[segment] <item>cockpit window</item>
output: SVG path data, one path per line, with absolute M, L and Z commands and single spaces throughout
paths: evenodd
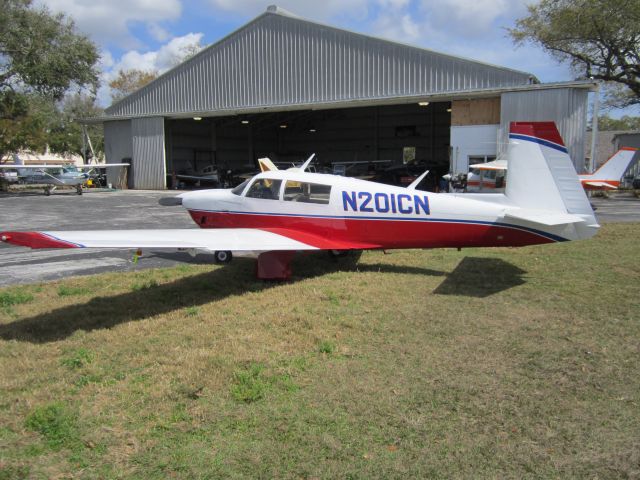
M 287 181 L 285 185 L 284 200 L 287 201 L 322 204 L 329 204 L 330 199 L 331 187 L 330 185 L 325 185 L 312 183 L 291 181 Z
M 275 180 L 262 178 L 255 181 L 249 188 L 245 196 L 249 198 L 255 198 L 277 200 L 279 197 L 279 193 L 281 182 L 281 180 Z
M 236 195 L 241 195 L 244 190 L 246 186 L 249 182 L 249 180 L 246 180 L 240 184 L 232 189 L 231 192 L 232 193 Z

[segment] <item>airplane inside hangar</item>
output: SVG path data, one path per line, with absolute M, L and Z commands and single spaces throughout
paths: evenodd
M 168 120 L 165 125 L 168 183 L 174 171 L 178 180 L 189 179 L 180 183 L 186 186 L 195 184 L 197 176 L 190 179 L 190 175 L 201 173 L 211 166 L 215 167 L 222 183 L 228 170 L 234 173 L 258 169 L 256 159 L 268 156 L 276 165 L 287 166 L 300 163 L 312 153 L 316 154 L 315 168 L 319 171 L 337 171 L 349 176 L 372 177 L 391 183 L 407 183 L 425 168 L 444 175 L 449 169 L 451 104 L 447 102 L 420 104 L 416 103 L 390 106 L 280 112 L 224 117 L 202 117 Z

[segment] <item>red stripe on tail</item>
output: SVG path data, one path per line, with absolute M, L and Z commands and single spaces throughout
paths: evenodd
M 562 138 L 554 122 L 511 122 L 510 127 L 510 133 L 521 134 L 549 141 L 560 145 L 565 146 Z

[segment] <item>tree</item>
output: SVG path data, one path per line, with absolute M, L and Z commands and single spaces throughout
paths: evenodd
M 528 41 L 540 46 L 561 61 L 568 61 L 579 78 L 591 78 L 610 82 L 614 88 L 609 90 L 608 101 L 611 106 L 624 107 L 640 103 L 640 2 L 636 0 L 543 0 L 538 4 L 528 6 L 529 16 L 517 20 L 515 28 L 508 30 L 511 36 L 518 45 Z
M 87 141 L 82 141 L 85 134 L 90 138 L 95 154 L 100 157 L 104 150 L 104 137 L 102 124 L 95 124 L 83 125 L 77 120 L 100 116 L 104 110 L 95 103 L 95 98 L 81 93 L 67 96 L 61 103 L 56 104 L 52 113 L 49 117 L 48 131 L 48 145 L 52 151 L 62 154 L 79 154 L 84 158 L 85 162 L 91 158 L 91 152 Z
M 618 119 L 610 118 L 608 115 L 598 116 L 598 129 L 601 131 L 625 131 L 640 130 L 640 117 L 634 117 L 625 115 Z
M 97 89 L 98 83 L 98 72 L 95 65 L 98 59 L 97 47 L 85 36 L 76 33 L 73 21 L 62 14 L 53 15 L 44 7 L 33 8 L 31 0 L 2 0 L 0 11 L 0 114 L 0 159 L 9 151 L 25 148 L 40 149 L 46 142 L 47 112 L 51 113 L 50 107 L 55 100 L 60 100 L 71 87 Z
M 47 144 L 47 122 L 48 115 L 45 107 L 50 103 L 50 99 L 37 94 L 25 95 L 11 91 L 0 93 L 0 161 L 7 153 L 17 151 L 24 148 L 29 148 L 35 150 L 44 150 Z
M 112 99 L 114 103 L 141 88 L 158 77 L 158 72 L 154 70 L 150 71 L 147 71 L 135 69 L 131 69 L 127 70 L 119 70 L 117 76 L 109 84 L 112 90 Z
M 71 85 L 86 86 L 96 89 L 98 85 L 98 72 L 95 66 L 98 59 L 98 53 L 96 47 L 86 36 L 76 33 L 73 21 L 62 14 L 52 15 L 45 7 L 31 8 L 32 0 L 3 0 L 0 12 L 0 54 L 2 58 L 0 65 L 0 88 L 3 92 L 9 89 L 17 91 L 35 91 L 42 94 L 49 95 L 58 100 L 62 98 Z

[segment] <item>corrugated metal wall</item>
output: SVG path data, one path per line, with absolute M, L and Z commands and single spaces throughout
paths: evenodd
M 121 120 L 123 121 L 105 122 L 104 126 L 105 154 L 107 163 L 122 163 L 124 159 L 132 158 L 133 152 L 131 124 L 131 120 Z M 120 178 L 121 172 L 120 168 L 115 167 L 107 169 L 107 182 L 113 185 L 117 185 Z
M 131 119 L 132 129 L 133 147 L 132 166 L 130 171 L 135 189 L 166 189 L 166 174 L 164 132 L 164 118 L 159 117 Z
M 508 140 L 509 123 L 513 121 L 555 121 L 577 171 L 582 172 L 584 167 L 585 149 L 585 136 L 587 121 L 587 109 L 588 91 L 583 89 L 562 88 L 520 92 L 503 93 L 501 103 L 501 123 L 499 133 L 498 153 L 505 153 Z
M 404 96 L 441 93 L 475 89 L 529 84 L 530 74 L 502 68 L 365 36 L 268 11 L 233 34 L 207 49 L 137 92 L 105 110 L 108 116 L 168 115 L 193 112 L 230 111 L 249 108 L 320 104 L 358 100 L 372 100 Z

